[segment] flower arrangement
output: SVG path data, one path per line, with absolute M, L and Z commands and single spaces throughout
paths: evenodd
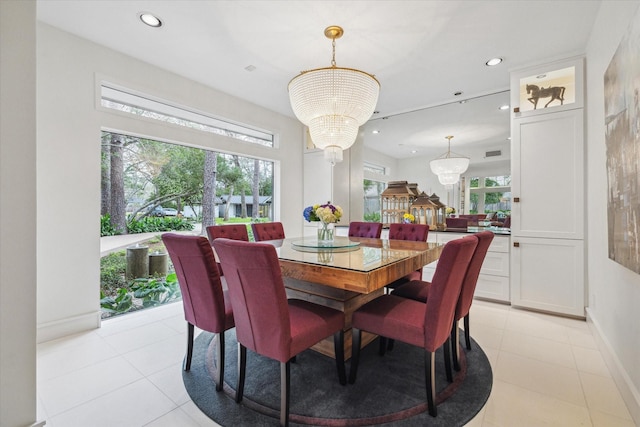
M 448 215 L 455 214 L 456 212 L 455 208 L 451 207 L 447 207 L 446 210 L 446 214 Z
M 407 224 L 412 223 L 415 221 L 415 216 L 409 213 L 405 213 L 403 216 L 402 222 Z
M 306 221 L 311 222 L 316 221 L 320 221 L 324 223 L 338 223 L 343 214 L 342 207 L 334 205 L 328 202 L 322 205 L 316 204 L 315 205 L 306 207 L 303 212 L 303 215 Z

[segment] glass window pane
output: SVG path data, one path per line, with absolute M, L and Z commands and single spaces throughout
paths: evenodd
M 371 222 L 381 222 L 381 194 L 387 185 L 383 182 L 368 180 L 364 179 L 364 220 Z
M 484 213 L 497 212 L 501 213 L 505 216 L 510 215 L 511 207 L 511 192 L 486 192 L 484 200 Z

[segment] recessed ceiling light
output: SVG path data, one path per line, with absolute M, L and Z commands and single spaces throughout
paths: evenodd
M 378 134 L 381 132 L 378 130 L 373 130 L 372 133 L 374 134 Z
M 509 109 L 509 105 L 503 105 L 499 107 L 499 110 L 507 110 Z
M 502 58 L 496 57 L 497 58 L 493 58 L 487 61 L 486 64 L 488 66 L 494 66 L 500 64 L 503 60 Z
M 417 153 L 417 150 L 411 150 L 411 154 L 413 154 Z
M 147 12 L 141 12 L 139 15 L 140 20 L 147 25 L 153 27 L 157 27 L 155 28 L 162 26 L 162 22 L 159 18 L 152 14 Z
M 256 68 L 256 67 L 252 65 L 249 65 L 245 67 L 245 70 L 251 72 L 255 70 Z

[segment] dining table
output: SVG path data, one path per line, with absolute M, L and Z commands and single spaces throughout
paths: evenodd
M 284 282 L 288 297 L 305 300 L 343 311 L 345 315 L 344 344 L 345 359 L 351 358 L 351 319 L 353 312 L 366 303 L 384 294 L 384 286 L 438 259 L 443 248 L 443 244 L 423 242 L 372 238 L 336 237 L 330 242 L 320 241 L 314 236 L 267 241 L 263 242 L 272 244 L 276 247 Z M 334 357 L 333 337 L 329 337 L 315 345 L 312 349 L 328 356 Z M 363 333 L 362 346 L 366 345 L 376 338 L 374 334 Z

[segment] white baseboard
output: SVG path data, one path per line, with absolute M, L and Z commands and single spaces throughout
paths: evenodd
M 587 316 L 587 322 L 594 337 L 597 345 L 614 380 L 619 390 L 636 425 L 640 425 L 640 393 L 633 383 L 610 344 L 606 337 L 602 332 L 601 328 L 597 320 L 592 317 L 591 312 L 587 306 L 586 310 Z
M 98 309 L 98 311 L 71 317 L 55 321 L 38 324 L 37 329 L 37 343 L 41 343 L 85 331 L 96 329 L 100 327 L 101 317 L 101 313 Z

